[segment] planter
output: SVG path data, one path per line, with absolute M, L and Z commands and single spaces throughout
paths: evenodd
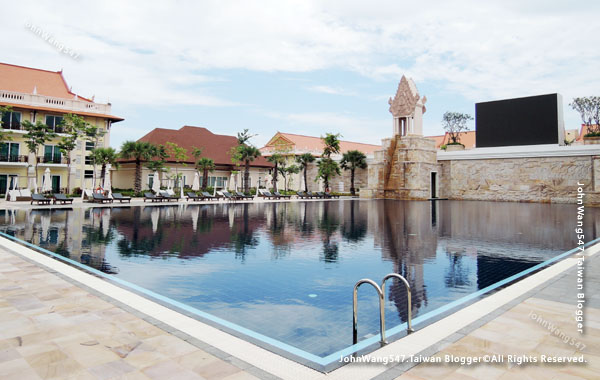
M 465 148 L 463 145 L 457 144 L 450 144 L 446 146 L 446 150 L 447 152 L 452 151 L 456 151 L 465 150 Z
M 590 137 L 583 137 L 584 145 L 595 145 L 600 144 L 600 136 L 594 136 Z

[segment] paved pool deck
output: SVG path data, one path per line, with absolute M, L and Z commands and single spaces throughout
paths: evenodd
M 318 379 L 538 379 L 600 379 L 600 266 L 599 255 L 587 256 L 585 263 L 585 335 L 578 334 L 575 323 L 577 266 L 573 266 L 574 257 L 564 260 L 487 298 L 487 304 L 497 302 L 499 307 L 493 311 L 476 303 L 431 326 L 376 351 L 373 356 L 385 356 L 400 352 L 408 345 L 416 357 L 455 355 L 464 358 L 488 355 L 573 356 L 583 354 L 587 364 L 532 364 L 519 366 L 514 363 L 504 363 L 464 366 L 457 364 L 417 364 L 407 360 L 403 363 L 381 364 L 349 364 L 326 375 L 272 354 L 268 355 L 246 343 L 231 338 L 229 353 L 218 347 L 223 337 L 182 318 L 183 323 L 159 306 L 149 309 L 134 298 L 118 298 L 113 290 L 101 291 L 106 281 L 81 272 L 38 253 L 28 256 L 19 249 L 12 250 L 4 244 L 0 248 L 0 379 Z M 452 334 L 443 334 L 436 338 L 444 323 L 456 325 L 468 315 L 474 318 Z M 549 324 L 565 336 L 587 346 L 581 352 L 548 329 Z M 502 295 L 517 287 L 526 290 L 511 298 Z M 544 272 L 548 272 L 544 278 L 532 281 Z M 420 346 L 414 342 L 427 341 L 432 342 Z M 43 257 L 47 262 L 40 261 L 37 256 Z

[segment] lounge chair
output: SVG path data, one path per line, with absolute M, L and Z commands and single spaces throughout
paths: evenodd
M 20 196 L 19 194 L 16 198 L 17 201 L 29 201 L 33 198 L 31 196 L 32 194 L 30 189 L 21 189 L 20 192 Z
M 237 201 L 238 199 L 238 197 L 226 191 L 221 191 L 221 193 L 227 200 L 232 201 Z
M 93 202 L 100 203 L 112 203 L 113 201 L 113 199 L 106 197 L 102 194 L 98 193 L 93 193 L 92 196 Z
M 43 204 L 49 205 L 51 201 L 51 199 L 49 198 L 47 198 L 40 194 L 32 194 L 31 204 L 33 204 L 33 202 L 37 202 L 38 205 Z
M 274 195 L 280 198 L 289 199 L 292 197 L 289 195 L 284 195 L 282 194 L 278 191 L 274 191 L 273 194 Z
M 112 195 L 114 200 L 117 200 L 121 202 L 119 203 L 123 203 L 123 201 L 131 202 L 131 197 L 126 197 L 124 196 L 120 193 L 113 193 Z
M 309 191 L 305 193 L 307 194 L 307 195 L 312 198 L 323 198 L 316 193 L 313 193 Z
M 202 194 L 203 198 L 210 201 L 211 200 L 216 199 L 218 198 L 214 196 L 207 192 L 203 191 Z
M 64 194 L 56 193 L 53 196 L 53 202 L 54 204 L 58 203 L 65 204 L 69 203 L 72 204 L 74 199 L 66 196 Z
M 328 194 L 324 192 L 315 192 L 316 195 L 320 198 L 331 198 L 333 197 Z
M 196 193 L 190 192 L 188 192 L 186 197 L 188 202 L 189 200 L 198 201 L 203 200 L 204 197 L 200 196 L 199 197 Z
M 148 199 L 149 200 L 152 202 L 162 202 L 162 197 L 157 197 L 157 196 L 150 192 L 145 192 L 144 195 L 144 201 L 145 203 Z
M 178 201 L 179 199 L 171 190 L 172 194 L 165 190 L 166 191 L 159 191 L 159 197 L 163 199 L 163 200 L 172 201 L 170 200 Z
M 235 195 L 240 199 L 251 199 L 254 197 L 250 195 L 245 195 L 244 193 L 237 191 Z
M 306 192 L 302 191 L 297 191 L 297 196 L 302 199 L 312 199 L 312 196 L 309 196 Z

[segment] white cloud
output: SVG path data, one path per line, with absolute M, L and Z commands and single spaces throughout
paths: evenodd
M 338 87 L 334 87 L 325 85 L 315 85 L 307 87 L 308 90 L 315 92 L 323 93 L 332 95 L 351 96 L 355 96 L 359 95 L 356 92 Z

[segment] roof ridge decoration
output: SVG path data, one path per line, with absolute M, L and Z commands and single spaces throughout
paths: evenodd
M 394 98 L 390 98 L 387 103 L 390 105 L 389 112 L 395 117 L 409 117 L 414 116 L 416 106 L 423 107 L 423 114 L 426 110 L 424 105 L 427 100 L 426 96 L 421 99 L 413 79 L 408 79 L 403 75 L 399 83 L 397 91 Z

